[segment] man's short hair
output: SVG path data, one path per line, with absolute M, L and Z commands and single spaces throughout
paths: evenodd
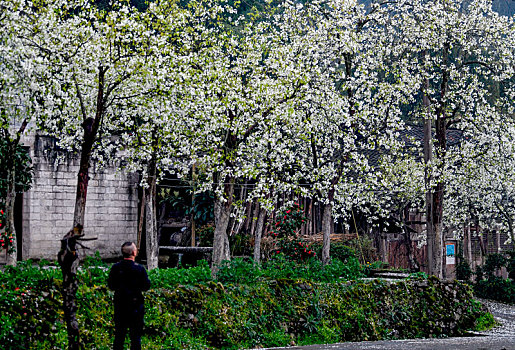
M 129 241 L 124 243 L 123 243 L 121 248 L 121 252 L 124 258 L 128 258 L 132 256 L 134 251 L 136 250 L 136 247 L 134 243 Z

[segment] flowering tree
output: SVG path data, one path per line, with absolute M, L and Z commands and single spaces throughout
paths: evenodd
M 14 223 L 14 204 L 17 190 L 26 190 L 30 187 L 31 177 L 31 170 L 30 159 L 22 148 L 20 142 L 21 137 L 26 132 L 31 119 L 31 114 L 35 112 L 37 108 L 36 99 L 38 95 L 38 89 L 35 83 L 33 62 L 34 58 L 34 52 L 23 47 L 18 40 L 16 30 L 10 25 L 16 18 L 13 9 L 14 3 L 7 1 L 0 1 L 0 8 L 0 113 L 0 174 L 0 203 L 2 226 L 0 226 L 2 249 L 7 249 L 7 263 L 13 266 L 16 262 L 16 235 Z
M 147 87 L 146 92 L 138 97 L 138 105 L 131 105 L 132 112 L 127 115 L 130 120 L 122 134 L 122 142 L 124 146 L 123 158 L 127 161 L 129 170 L 143 173 L 141 184 L 145 190 L 142 200 L 142 210 L 145 214 L 147 269 L 157 268 L 159 248 L 158 244 L 156 210 L 156 185 L 165 172 L 177 172 L 185 176 L 189 170 L 188 151 L 183 151 L 187 144 L 181 141 L 190 126 L 185 124 L 184 114 L 189 110 L 189 79 L 191 67 L 194 63 L 196 33 L 195 26 L 197 21 L 190 10 L 179 6 L 177 2 L 164 0 L 151 3 L 146 10 L 146 18 L 152 18 L 153 35 L 148 39 L 157 54 L 145 64 L 146 73 L 138 77 L 138 85 Z
M 93 2 L 87 0 L 65 1 L 33 1 L 17 0 L 7 2 L 11 20 L 9 26 L 13 32 L 20 48 L 35 53 L 31 65 L 37 78 L 39 111 L 35 116 L 38 127 L 49 134 L 57 137 L 59 145 L 67 150 L 80 152 L 80 157 L 73 228 L 63 239 L 59 258 L 63 272 L 63 285 L 64 307 L 68 330 L 70 349 L 77 349 L 79 345 L 79 333 L 75 306 L 77 256 L 74 252 L 76 242 L 82 235 L 90 166 L 93 155 L 100 165 L 108 160 L 105 156 L 113 151 L 112 136 L 117 134 L 131 122 L 130 115 L 137 112 L 138 97 L 151 89 L 142 78 L 148 74 L 147 64 L 157 51 L 152 45 L 151 19 L 133 9 L 124 2 L 116 3 L 108 10 L 99 10 Z
M 199 190 L 213 188 L 216 194 L 213 263 L 215 268 L 223 260 L 230 258 L 227 230 L 231 211 L 233 207 L 234 186 L 237 179 L 254 179 L 258 177 L 261 168 L 256 166 L 256 159 L 267 157 L 266 146 L 270 140 L 266 137 L 276 137 L 280 134 L 269 131 L 286 129 L 291 123 L 291 102 L 305 92 L 308 72 L 302 69 L 302 64 L 294 59 L 299 51 L 296 42 L 292 42 L 281 29 L 276 16 L 266 16 L 259 21 L 241 21 L 230 17 L 223 21 L 204 21 L 210 25 L 201 31 L 210 34 L 196 53 L 196 61 L 190 87 L 192 101 L 191 108 L 187 114 L 189 128 L 188 136 L 192 162 L 196 163 L 200 171 L 208 176 Z M 197 13 L 201 16 L 204 12 L 202 7 L 197 7 Z M 235 12 L 230 8 L 224 8 L 224 11 Z
M 444 213 L 448 225 L 452 228 L 459 228 L 464 225 L 477 224 L 483 227 L 492 228 L 505 232 L 509 238 L 507 242 L 515 242 L 515 208 L 513 204 L 515 197 L 515 192 L 513 187 L 515 174 L 514 143 L 513 137 L 515 126 L 510 118 L 503 117 L 503 119 L 483 129 L 467 133 L 467 138 L 463 143 L 453 159 L 452 173 L 449 179 L 449 188 L 446 199 L 447 203 Z M 505 99 L 504 106 L 513 111 L 513 103 Z
M 396 64 L 401 65 L 406 78 L 418 84 L 420 91 L 421 107 L 412 111 L 412 118 L 425 120 L 426 130 L 425 160 L 427 168 L 426 182 L 427 194 L 427 236 L 430 273 L 442 277 L 442 229 L 446 187 L 449 161 L 447 130 L 452 126 L 464 130 L 474 130 L 480 125 L 487 126 L 500 119 L 492 117 L 502 112 L 495 108 L 495 99 L 490 99 L 493 91 L 487 82 L 508 83 L 513 76 L 513 20 L 499 15 L 492 10 L 490 1 L 478 0 L 469 2 L 460 0 L 442 1 L 407 0 L 391 3 L 389 21 L 392 29 L 390 34 L 398 38 L 394 54 L 398 57 Z M 431 130 L 433 122 L 435 126 L 433 140 Z
M 294 148 L 297 161 L 301 166 L 291 182 L 299 183 L 302 178 L 309 186 L 300 187 L 303 192 L 319 199 L 324 205 L 322 228 L 324 235 L 322 259 L 325 264 L 329 263 L 330 236 L 334 215 L 347 216 L 354 205 L 364 205 L 370 192 L 364 190 L 371 186 L 378 170 L 371 167 L 366 156 L 372 150 L 390 149 L 396 142 L 395 133 L 402 126 L 400 106 L 410 99 L 413 84 L 398 74 L 395 67 L 385 67 L 393 46 L 387 35 L 386 20 L 387 12 L 379 6 L 368 12 L 354 1 L 341 1 L 320 4 L 315 3 L 293 10 L 296 16 L 291 26 L 309 40 L 305 39 L 305 65 L 317 78 L 309 82 L 310 93 L 299 99 L 296 105 L 297 128 L 292 131 L 292 138 L 298 140 Z

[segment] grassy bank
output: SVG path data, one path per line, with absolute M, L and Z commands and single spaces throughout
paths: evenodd
M 414 279 L 391 284 L 375 281 L 362 283 L 360 266 L 352 258 L 345 262 L 336 261 L 329 267 L 323 268 L 316 259 L 299 265 L 283 259 L 278 258 L 259 267 L 247 261 L 236 260 L 222 268 L 216 282 L 211 279 L 207 264 L 188 269 L 164 269 L 151 271 L 152 290 L 146 293 L 146 327 L 143 342 L 145 349 L 202 349 L 215 348 L 234 349 L 365 340 L 454 335 L 463 334 L 466 330 L 489 326 L 491 319 L 479 303 L 473 300 L 470 288 L 461 284 L 446 284 L 434 279 Z M 66 333 L 61 306 L 62 301 L 59 290 L 61 283 L 60 270 L 24 263 L 0 274 L 0 283 L 3 287 L 0 293 L 0 341 L 4 349 L 63 349 L 66 343 Z M 113 335 L 112 310 L 113 293 L 107 289 L 105 283 L 109 265 L 89 259 L 80 273 L 81 285 L 78 293 L 79 309 L 78 315 L 85 349 L 110 349 Z

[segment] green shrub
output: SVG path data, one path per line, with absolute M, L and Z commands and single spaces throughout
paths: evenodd
M 149 277 L 152 282 L 152 288 L 167 288 L 178 285 L 187 285 L 202 284 L 212 280 L 210 268 L 206 260 L 199 260 L 198 266 L 186 268 L 155 269 L 149 272 Z
M 0 343 L 3 349 L 9 349 L 32 348 L 40 339 L 47 339 L 51 341 L 56 341 L 56 335 L 53 329 L 59 317 L 59 313 L 62 303 L 60 293 L 58 289 L 60 275 L 60 271 L 52 267 L 48 268 L 32 265 L 32 261 L 18 262 L 16 267 L 6 266 L 4 272 L 0 273 Z
M 354 248 L 348 246 L 343 243 L 337 242 L 339 243 L 331 243 L 330 248 L 330 256 L 332 260 L 336 259 L 345 262 L 349 259 L 359 258 Z M 322 244 L 318 243 L 310 244 L 310 248 L 314 250 L 318 258 L 321 258 L 322 254 Z
M 495 272 L 499 270 L 500 268 L 504 267 L 507 261 L 505 257 L 501 254 L 491 254 L 487 255 L 483 270 L 486 273 L 487 277 L 492 276 L 493 276 Z
M 483 331 L 491 329 L 496 323 L 492 314 L 490 313 L 483 313 L 482 315 L 477 318 L 475 324 L 474 331 Z
M 475 293 L 478 297 L 490 299 L 508 303 L 515 303 L 515 281 L 511 280 L 507 280 L 500 277 L 495 276 L 491 276 L 485 280 L 480 280 L 474 285 L 474 289 Z
M 472 269 L 469 264 L 465 259 L 461 258 L 458 257 L 459 261 L 455 269 L 456 274 L 456 278 L 457 280 L 466 281 L 470 281 L 471 277 L 472 277 L 473 273 Z
M 338 282 L 342 280 L 351 280 L 363 277 L 360 266 L 356 258 L 348 258 L 346 262 L 335 259 L 332 263 L 326 266 L 322 265 L 321 261 L 315 259 L 311 259 L 303 263 L 298 263 L 283 255 L 278 255 L 273 258 L 259 265 L 251 260 L 246 260 L 241 258 L 237 258 L 230 261 L 224 261 L 220 267 L 217 276 L 217 280 L 224 284 L 251 284 L 257 281 L 270 280 L 285 278 L 292 279 L 304 279 L 315 282 Z
M 213 247 L 214 231 L 215 228 L 213 224 L 207 224 L 202 226 L 197 230 L 196 234 L 198 237 L 198 246 L 205 247 Z
M 508 303 L 515 303 L 515 281 L 511 279 L 504 279 L 494 274 L 502 267 L 507 266 L 509 270 L 513 257 L 509 252 L 508 254 L 510 258 L 508 260 L 503 254 L 492 254 L 488 255 L 484 265 L 476 267 L 476 282 L 474 285 L 474 292 L 479 297 L 495 300 Z

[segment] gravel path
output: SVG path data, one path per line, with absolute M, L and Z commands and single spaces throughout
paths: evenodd
M 481 333 L 488 336 L 509 337 L 515 338 L 515 305 L 505 304 L 488 300 L 479 299 L 482 303 L 486 305 L 495 318 L 500 324 L 500 325 L 488 331 L 482 332 Z

